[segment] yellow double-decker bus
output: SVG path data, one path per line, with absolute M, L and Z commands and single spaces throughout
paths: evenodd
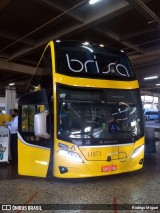
M 20 175 L 44 177 L 50 172 L 56 177 L 63 178 L 79 178 L 108 175 L 127 172 L 137 170 L 143 168 L 144 154 L 144 138 L 143 115 L 139 87 L 134 71 L 125 53 L 104 47 L 73 41 L 62 41 L 56 42 L 50 41 L 46 47 L 34 73 L 29 85 L 30 89 L 38 88 L 38 89 L 22 96 L 19 100 L 19 122 L 18 145 L 18 171 Z

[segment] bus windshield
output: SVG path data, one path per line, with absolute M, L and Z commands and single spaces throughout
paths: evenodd
M 57 92 L 58 90 L 58 100 L 57 104 L 58 112 L 58 125 L 57 134 L 59 139 L 68 141 L 80 145 L 122 144 L 127 143 L 132 141 L 133 142 L 142 136 L 141 109 L 138 90 L 128 90 L 106 89 L 88 89 L 76 88 L 58 85 Z

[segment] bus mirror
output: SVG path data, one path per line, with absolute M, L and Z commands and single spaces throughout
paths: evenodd
M 38 138 L 42 138 L 49 139 L 50 137 L 50 136 L 47 132 L 47 127 L 46 122 L 47 124 L 46 120 L 47 122 L 47 116 L 49 113 L 48 111 L 45 111 L 35 114 L 34 119 L 34 130 L 35 136 L 40 137 Z

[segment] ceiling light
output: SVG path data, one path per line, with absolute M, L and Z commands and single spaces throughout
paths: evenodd
M 123 50 L 119 50 L 123 53 L 125 51 Z
M 84 45 L 89 45 L 89 42 L 85 41 L 87 42 L 81 43 Z
M 156 86 L 160 86 L 160 83 L 157 83 Z
M 91 3 L 91 5 L 96 3 L 101 0 L 90 0 L 89 3 L 90 5 Z
M 104 47 L 104 45 L 102 44 L 98 45 L 101 47 Z
M 57 43 L 61 42 L 61 40 L 56 40 Z
M 157 79 L 159 77 L 157 76 L 152 76 L 148 77 L 145 77 L 144 80 Z
M 9 83 L 9 86 L 14 86 L 16 84 L 14 83 Z

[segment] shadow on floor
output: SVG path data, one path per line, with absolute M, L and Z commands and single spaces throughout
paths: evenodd
M 12 163 L 7 164 L 7 163 L 2 162 L 1 164 L 0 162 L 0 180 L 4 180 L 17 179 L 21 177 L 21 176 L 18 175 L 18 166 Z

